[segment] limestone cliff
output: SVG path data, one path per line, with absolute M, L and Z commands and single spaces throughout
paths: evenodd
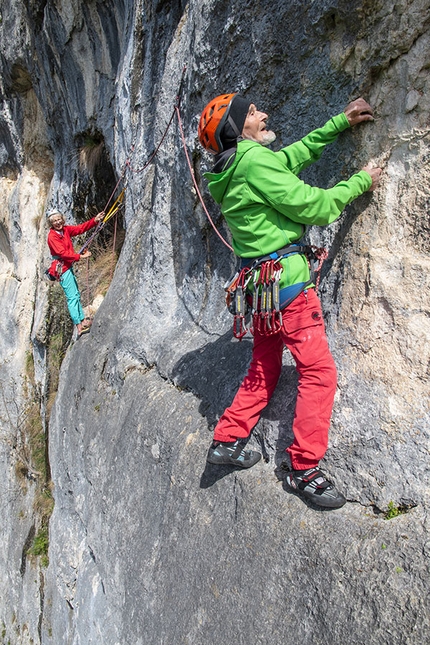
M 429 595 L 429 311 L 429 0 L 278 1 L 52 0 L 2 0 L 0 7 L 1 94 L 0 113 L 0 253 L 1 498 L 3 547 L 0 558 L 0 631 L 3 644 L 214 645 L 281 643 L 423 645 L 430 639 Z M 342 134 L 303 179 L 326 188 L 372 160 L 385 167 L 381 189 L 356 200 L 333 226 L 309 231 L 309 240 L 330 249 L 320 288 L 330 344 L 339 369 L 339 384 L 325 469 L 349 498 L 342 510 L 320 514 L 286 492 L 274 471 L 289 440 L 295 393 L 295 370 L 287 354 L 279 385 L 251 440 L 268 457 L 249 472 L 209 469 L 204 462 L 214 423 L 232 397 L 247 368 L 251 341 L 234 342 L 221 286 L 234 270 L 235 259 L 208 224 L 187 168 L 175 106 L 184 68 L 180 94 L 181 122 L 197 179 L 217 227 L 228 240 L 226 227 L 201 178 L 211 162 L 198 145 L 196 134 L 201 109 L 214 94 L 238 90 L 269 112 L 278 147 L 293 142 L 362 95 L 375 107 L 376 122 Z M 49 422 L 46 417 L 53 307 L 52 289 L 42 277 L 47 260 L 45 213 L 55 206 L 81 222 L 89 208 L 102 208 L 120 177 L 126 182 L 125 239 L 113 279 L 96 316 L 91 334 L 68 345 Z M 45 472 L 37 469 L 24 431 L 36 400 L 50 461 Z M 49 524 L 49 564 L 30 550 L 40 527 L 40 493 L 53 487 L 55 504 Z M 91 176 L 81 170 L 80 155 L 88 143 L 103 147 L 103 164 Z M 151 165 L 145 166 L 173 116 L 172 123 Z

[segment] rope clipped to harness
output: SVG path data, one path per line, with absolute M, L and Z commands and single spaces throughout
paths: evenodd
M 324 262 L 328 257 L 328 251 L 325 247 L 321 247 L 309 246 L 316 260 L 318 260 L 318 264 L 316 268 L 313 269 L 313 278 L 315 285 L 315 290 L 317 294 L 318 292 L 321 275 L 322 265 L 323 267 Z

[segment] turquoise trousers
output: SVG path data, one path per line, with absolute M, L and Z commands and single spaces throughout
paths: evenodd
M 71 319 L 75 325 L 80 323 L 85 317 L 81 304 L 80 294 L 76 278 L 73 272 L 72 267 L 62 274 L 60 279 L 60 283 L 64 291 L 67 300 L 67 304 Z

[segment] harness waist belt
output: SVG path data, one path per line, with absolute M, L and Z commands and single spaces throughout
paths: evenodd
M 284 257 L 291 254 L 304 253 L 310 248 L 304 245 L 300 245 L 296 243 L 285 246 L 285 247 L 264 256 L 256 258 L 241 258 L 240 268 L 249 267 L 251 270 L 257 268 L 261 264 L 268 261 L 272 260 L 276 260 Z

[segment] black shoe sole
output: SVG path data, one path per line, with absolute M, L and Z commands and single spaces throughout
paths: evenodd
M 250 468 L 260 461 L 262 455 L 258 454 L 258 458 L 254 458 L 253 460 L 249 460 L 249 462 L 240 461 L 236 459 L 226 457 L 214 458 L 211 459 L 209 455 L 207 458 L 207 462 L 213 465 L 228 465 L 237 466 L 241 468 L 246 469 Z
M 336 498 L 332 500 L 325 500 L 320 496 L 312 494 L 306 493 L 304 491 L 298 490 L 292 487 L 286 482 L 286 485 L 289 492 L 295 495 L 305 501 L 310 503 L 311 505 L 320 509 L 324 509 L 331 510 L 342 508 L 345 504 L 347 500 L 341 494 Z

